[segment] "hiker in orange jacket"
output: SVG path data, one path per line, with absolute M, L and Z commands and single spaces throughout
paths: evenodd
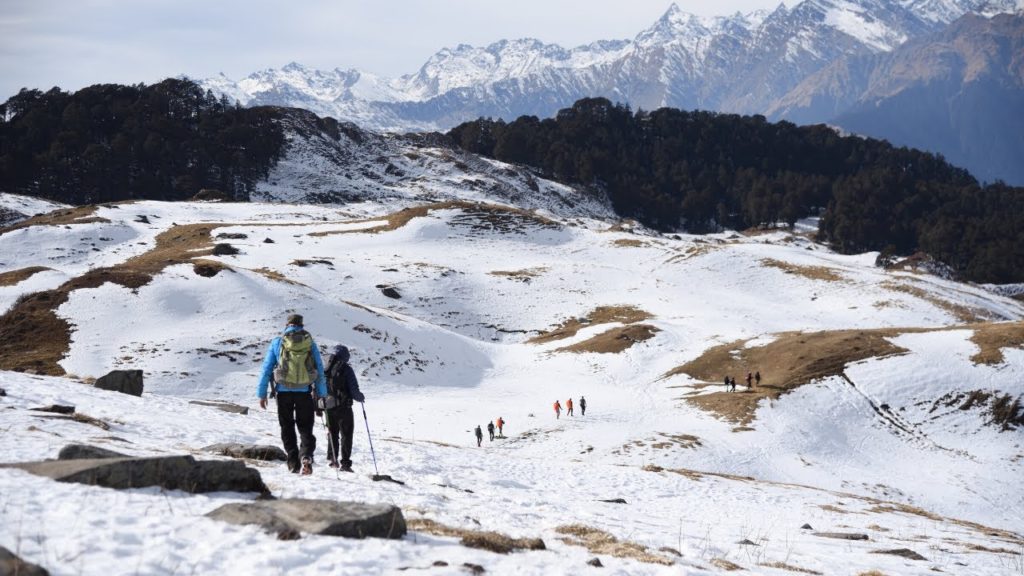
M 572 416 L 574 415 L 573 410 L 573 402 L 571 398 L 570 397 L 567 401 L 566 405 L 567 415 Z
M 554 410 L 556 414 L 556 419 L 559 419 L 562 408 L 560 402 L 561 401 L 556 400 L 553 406 Z
M 496 422 L 499 437 L 504 437 L 503 432 L 503 426 L 505 422 L 504 422 L 503 418 L 499 416 L 499 417 Z

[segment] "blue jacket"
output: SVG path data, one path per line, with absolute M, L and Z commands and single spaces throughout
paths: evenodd
M 278 362 L 281 345 L 281 336 L 273 338 L 263 361 L 257 393 L 257 398 L 266 398 L 273 371 Z M 327 397 L 326 379 L 324 372 L 324 368 L 318 346 L 314 342 L 311 349 L 314 362 L 317 370 L 316 393 L 318 397 Z M 304 329 L 296 326 L 288 326 L 282 334 L 287 334 Z M 278 393 L 296 392 L 297 391 L 284 389 L 275 384 L 275 388 Z

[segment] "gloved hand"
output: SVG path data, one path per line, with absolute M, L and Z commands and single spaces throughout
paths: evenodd
M 316 408 L 318 412 L 321 412 L 326 409 L 326 398 L 320 397 L 316 399 Z

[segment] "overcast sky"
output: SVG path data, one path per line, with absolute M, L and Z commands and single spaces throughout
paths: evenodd
M 46 89 L 55 86 L 71 91 L 94 83 L 150 83 L 182 74 L 201 79 L 222 72 L 235 80 L 261 69 L 282 66 L 292 61 L 316 68 L 356 68 L 389 77 L 415 72 L 438 49 L 459 44 L 485 45 L 501 39 L 532 37 L 570 47 L 601 39 L 631 38 L 666 12 L 672 0 L 402 0 L 295 0 L 291 2 L 259 0 L 3 0 L 0 15 L 0 102 L 24 87 Z M 682 10 L 705 15 L 720 15 L 778 5 L 780 0 L 677 0 Z

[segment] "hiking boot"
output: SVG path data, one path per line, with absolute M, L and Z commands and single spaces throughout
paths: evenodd
M 287 466 L 288 470 L 292 473 L 298 473 L 300 470 L 300 465 L 298 461 L 294 460 L 287 460 Z
M 354 472 L 350 464 L 342 464 L 340 467 L 340 471 L 345 472 L 353 473 Z
M 330 460 L 332 461 L 329 461 L 329 467 L 334 468 L 338 468 L 339 466 L 338 462 L 334 460 Z
M 301 470 L 300 475 L 312 475 L 312 460 L 307 457 L 303 457 L 301 465 Z

